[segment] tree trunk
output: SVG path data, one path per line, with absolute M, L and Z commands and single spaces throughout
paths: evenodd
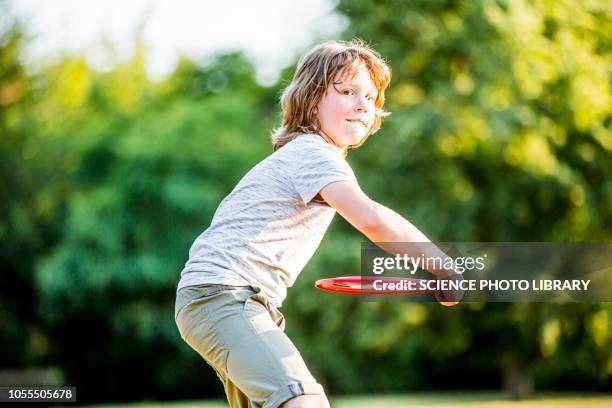
M 503 373 L 504 391 L 509 394 L 512 399 L 517 400 L 525 399 L 531 397 L 533 394 L 534 389 L 533 374 L 531 369 L 526 365 L 521 363 L 515 358 L 507 360 L 502 369 Z

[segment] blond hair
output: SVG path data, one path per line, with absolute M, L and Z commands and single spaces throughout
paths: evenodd
M 382 119 L 391 114 L 383 110 L 385 98 L 383 93 L 390 81 L 390 70 L 388 66 L 378 53 L 369 47 L 363 40 L 356 38 L 348 42 L 338 41 L 327 41 L 316 46 L 303 56 L 298 62 L 298 66 L 291 82 L 284 90 L 280 99 L 282 114 L 282 125 L 272 131 L 271 140 L 275 151 L 302 133 L 315 133 L 320 132 L 320 126 L 316 114 L 316 107 L 330 85 L 338 75 L 343 80 L 351 76 L 361 64 L 369 71 L 378 92 L 375 102 L 375 119 L 368 133 L 359 144 L 349 147 L 356 148 L 362 145 L 370 135 L 375 133 L 379 130 L 382 123 Z

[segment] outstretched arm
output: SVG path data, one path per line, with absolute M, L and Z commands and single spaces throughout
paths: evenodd
M 408 246 L 404 243 L 432 243 L 425 235 L 411 223 L 403 217 L 392 210 L 376 202 L 368 197 L 357 184 L 346 181 L 339 181 L 328 184 L 320 192 L 321 197 L 352 225 L 383 250 L 393 255 L 406 255 L 416 257 L 422 254 L 429 257 L 446 258 L 446 254 L 434 245 L 428 244 L 420 245 L 416 244 Z M 443 279 L 448 277 L 448 272 L 444 270 L 429 270 L 436 276 Z

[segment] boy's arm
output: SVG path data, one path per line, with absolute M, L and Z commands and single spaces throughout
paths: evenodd
M 408 245 L 404 243 L 430 243 L 431 241 L 411 223 L 403 217 L 392 210 L 374 201 L 367 196 L 355 182 L 339 181 L 328 184 L 320 192 L 322 198 L 352 225 L 383 250 L 393 255 L 399 254 L 417 257 L 421 255 L 436 257 L 444 259 L 448 256 L 435 245 L 429 244 L 420 245 L 416 244 Z M 436 276 L 443 279 L 448 277 L 448 272 L 444 270 L 429 270 Z

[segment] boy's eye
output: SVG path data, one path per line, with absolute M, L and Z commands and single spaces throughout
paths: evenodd
M 349 89 L 345 89 L 341 92 L 344 96 L 345 95 L 353 94 L 354 93 L 352 89 L 348 88 Z M 375 101 L 375 97 L 373 95 L 369 94 L 366 97 L 366 98 L 369 102 L 373 102 Z

